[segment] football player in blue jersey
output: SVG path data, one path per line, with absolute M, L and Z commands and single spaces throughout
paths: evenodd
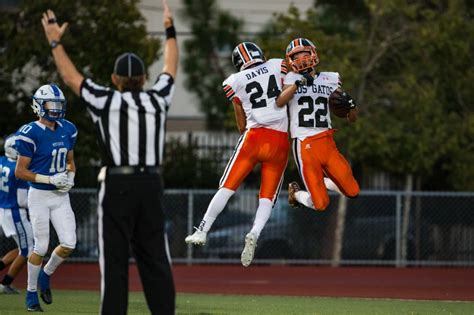
M 15 174 L 16 160 L 18 155 L 15 146 L 15 136 L 9 136 L 4 143 L 5 152 L 5 156 L 0 157 L 0 211 L 4 211 L 2 226 L 5 236 L 14 238 L 19 250 L 17 250 L 18 254 L 12 262 L 0 285 L 0 293 L 7 294 L 19 294 L 18 290 L 11 286 L 14 279 L 26 263 L 27 259 L 33 248 L 33 235 L 31 225 L 28 219 L 27 210 L 27 198 L 28 186 L 27 182 L 16 179 Z M 0 269 L 6 268 L 3 262 L 0 265 Z
M 66 101 L 63 93 L 55 84 L 48 84 L 40 87 L 33 96 L 32 109 L 39 119 L 21 127 L 16 134 L 17 149 L 19 154 L 15 175 L 19 178 L 30 182 L 30 189 L 28 195 L 28 205 L 34 238 L 34 246 L 33 251 L 28 260 L 28 282 L 26 300 L 28 311 L 42 311 L 37 294 L 37 286 L 39 285 L 41 299 L 47 304 L 53 303 L 50 287 L 50 277 L 61 263 L 72 253 L 76 244 L 76 226 L 75 217 L 71 206 L 68 192 L 74 184 L 75 167 L 73 149 L 77 136 L 77 130 L 75 126 L 64 118 L 66 110 Z M 60 243 L 53 251 L 47 264 L 41 269 L 43 258 L 47 253 L 49 242 L 49 231 L 50 221 L 55 229 Z

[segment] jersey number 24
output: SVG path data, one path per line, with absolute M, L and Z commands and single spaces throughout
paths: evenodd
M 248 93 L 252 93 L 250 96 L 250 100 L 253 109 L 265 107 L 267 106 L 266 98 L 260 99 L 264 93 L 263 89 L 261 85 L 258 81 L 252 81 L 247 84 L 245 90 Z M 270 75 L 267 90 L 267 99 L 279 97 L 278 96 L 280 93 L 275 76 L 276 75 Z

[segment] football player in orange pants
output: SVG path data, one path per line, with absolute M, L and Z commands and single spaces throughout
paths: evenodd
M 356 197 L 360 192 L 359 186 L 352 173 L 350 165 L 338 150 L 333 139 L 334 130 L 331 126 L 331 119 L 329 106 L 329 96 L 335 92 L 340 96 L 339 101 L 347 111 L 347 118 L 349 122 L 354 122 L 357 117 L 357 109 L 355 103 L 349 95 L 341 90 L 341 84 L 338 72 L 321 72 L 317 73 L 315 68 L 319 62 L 315 46 L 310 40 L 303 38 L 298 38 L 291 41 L 286 50 L 287 63 L 291 68 L 291 72 L 285 77 L 283 91 L 277 101 L 277 106 L 289 106 L 290 120 L 290 132 L 293 139 L 293 147 L 294 157 L 301 177 L 309 192 L 301 190 L 296 181 L 289 184 L 289 202 L 294 208 L 301 205 L 318 210 L 325 210 L 329 203 L 327 189 L 336 190 L 348 197 Z
M 289 148 L 287 129 L 288 121 L 286 106 L 280 108 L 276 106 L 276 99 L 280 93 L 283 79 L 287 71 L 284 59 L 274 59 L 266 60 L 261 49 L 256 44 L 249 42 L 243 42 L 235 47 L 232 56 L 232 60 L 238 72 L 228 77 L 223 84 L 224 91 L 234 107 L 237 122 L 241 135 L 233 154 L 224 172 L 219 185 L 219 189 L 212 199 L 204 216 L 196 231 L 185 239 L 186 243 L 191 244 L 204 245 L 211 226 L 242 182 L 257 164 L 261 164 L 261 182 L 259 196 L 259 203 L 253 226 L 245 238 L 245 244 L 241 257 L 241 261 L 244 266 L 249 266 L 253 258 L 257 240 L 261 232 L 270 216 L 272 208 L 278 196 L 283 179 L 283 174 L 287 164 Z

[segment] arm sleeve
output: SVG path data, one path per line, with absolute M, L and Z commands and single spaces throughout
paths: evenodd
M 340 75 L 338 72 L 323 72 L 319 74 L 321 75 L 325 75 L 329 80 L 329 83 L 334 84 L 338 87 L 336 88 L 342 88 L 342 83 Z
M 289 72 L 285 77 L 283 82 L 285 86 L 286 85 L 291 85 L 295 83 L 297 81 L 301 79 L 302 76 L 303 75 L 292 72 Z
M 81 84 L 80 91 L 80 96 L 85 103 L 87 107 L 93 111 L 94 113 L 99 114 L 104 109 L 108 99 L 113 96 L 114 91 L 106 87 L 104 87 L 95 83 L 89 78 L 84 80 Z
M 18 131 L 15 136 L 16 136 L 16 145 L 18 153 L 22 156 L 29 157 L 33 157 L 34 153 L 36 150 L 36 145 L 34 137 L 32 132 L 28 132 L 26 133 Z M 19 130 L 25 130 L 22 126 Z
M 235 95 L 234 87 L 235 83 L 235 82 L 234 78 L 232 75 L 226 79 L 223 83 L 222 86 L 226 97 L 231 103 L 236 96 Z
M 174 87 L 175 83 L 173 78 L 170 74 L 166 73 L 161 73 L 158 77 L 155 83 L 149 91 L 156 96 L 164 100 L 165 104 L 166 110 L 168 110 L 171 104 L 172 99 L 174 92 Z

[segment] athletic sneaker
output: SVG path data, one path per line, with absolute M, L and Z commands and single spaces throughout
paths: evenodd
M 40 296 L 43 301 L 47 304 L 51 304 L 52 302 L 52 295 L 50 287 L 50 276 L 45 273 L 43 269 L 41 269 L 38 279 L 38 285 L 40 289 Z
M 43 312 L 43 311 L 39 303 L 37 292 L 29 291 L 27 291 L 26 298 L 26 303 L 27 311 L 30 312 Z
M 300 189 L 300 187 L 297 182 L 291 182 L 290 184 L 289 182 L 288 193 L 288 201 L 290 206 L 294 208 L 298 208 L 302 206 L 302 204 L 297 201 L 295 193 L 296 194 Z
M 189 235 L 185 238 L 185 242 L 188 244 L 199 245 L 205 245 L 207 237 L 207 232 L 205 232 L 196 228 L 195 227 L 196 231 L 191 235 Z
M 257 243 L 257 237 L 255 233 L 248 233 L 245 238 L 245 245 L 241 255 L 241 261 L 243 266 L 246 267 L 250 265 L 253 259 L 255 250 Z
M 0 293 L 3 294 L 18 294 L 20 293 L 19 290 L 9 285 L 4 285 L 0 284 Z

